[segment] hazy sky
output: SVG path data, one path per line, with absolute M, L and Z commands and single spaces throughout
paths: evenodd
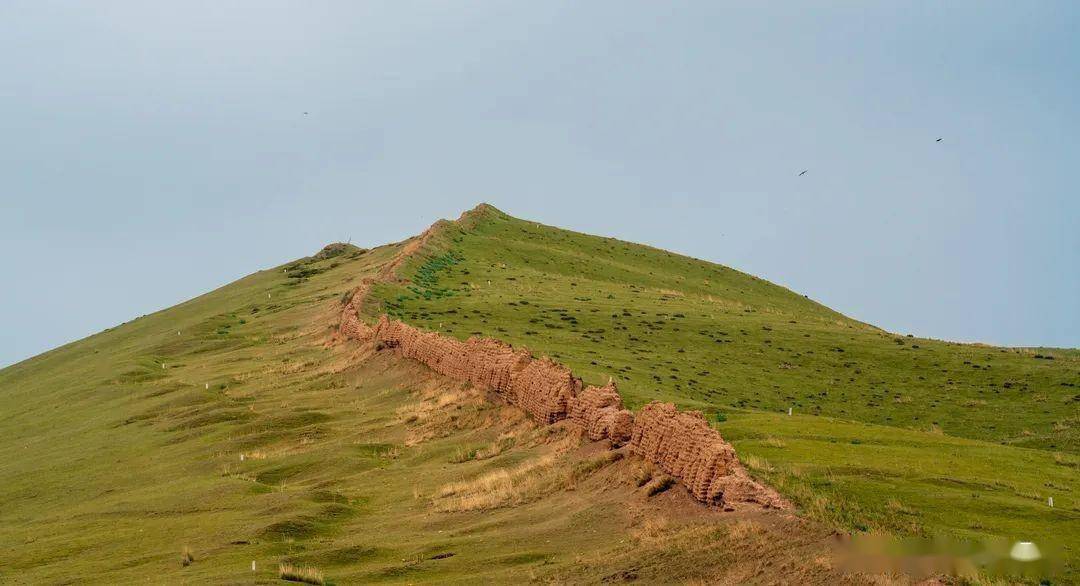
M 257 270 L 309 254 L 334 239 L 370 246 L 403 238 L 485 200 L 516 216 L 658 246 L 732 266 L 792 288 L 853 317 L 902 333 L 1014 345 L 1080 345 L 1080 2 L 828 2 L 811 9 L 803 2 L 218 2 L 57 2 L 4 0 L 0 16 L 0 366 L 186 299 Z

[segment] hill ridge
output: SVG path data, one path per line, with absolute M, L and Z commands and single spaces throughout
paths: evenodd
M 424 332 L 382 313 L 373 327 L 366 324 L 358 317 L 376 279 L 368 279 L 351 293 L 341 313 L 338 329 L 343 338 L 376 344 L 376 349 L 396 349 L 400 355 L 419 361 L 439 373 L 490 390 L 509 403 L 522 409 L 543 425 L 567 419 L 583 428 L 592 441 L 608 440 L 614 448 L 628 443 L 631 452 L 654 464 L 680 481 L 700 503 L 729 507 L 736 502 L 754 502 L 767 508 L 790 509 L 791 505 L 774 490 L 753 480 L 735 455 L 734 447 L 709 425 L 700 411 L 680 412 L 674 404 L 655 401 L 643 407 L 637 417 L 625 408 L 613 380 L 603 387 L 587 386 L 566 367 L 547 356 L 534 360 L 529 351 L 492 338 L 472 337 L 464 342 L 433 332 Z M 378 279 L 389 281 L 400 279 L 397 271 L 406 260 L 420 252 L 447 221 L 441 220 L 406 245 L 380 270 Z M 497 209 L 486 203 L 461 215 L 464 220 Z

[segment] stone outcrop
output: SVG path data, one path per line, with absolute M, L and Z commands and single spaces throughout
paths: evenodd
M 751 479 L 736 456 L 734 448 L 711 427 L 700 412 L 679 412 L 672 403 L 651 402 L 636 415 L 625 408 L 613 381 L 601 387 L 586 386 L 566 367 L 546 357 L 536 359 L 526 350 L 489 338 L 472 337 L 465 341 L 431 332 L 425 332 L 383 314 L 373 327 L 359 318 L 359 311 L 375 280 L 365 279 L 347 300 L 341 314 L 339 332 L 343 337 L 373 342 L 377 349 L 391 349 L 405 357 L 419 361 L 438 373 L 492 392 L 545 425 L 566 419 L 581 427 L 593 441 L 609 440 L 614 447 L 629 444 L 631 451 L 681 482 L 697 500 L 710 505 L 724 506 L 736 502 L 749 502 L 772 508 L 791 508 L 777 492 Z M 400 280 L 397 270 L 409 257 L 422 249 L 444 224 L 440 222 L 404 246 L 400 252 L 379 271 L 377 279 L 384 282 Z M 485 211 L 481 206 L 469 213 L 477 214 Z

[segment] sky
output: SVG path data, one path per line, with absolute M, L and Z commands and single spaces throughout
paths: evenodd
M 1007 345 L 1080 347 L 1080 99 L 1080 3 L 1072 2 L 635 2 L 274 2 L 68 2 L 5 0 L 0 15 L 0 367 L 206 292 L 257 270 L 309 255 L 331 240 L 373 246 L 416 234 L 440 217 L 454 218 L 483 200 L 516 217 L 657 246 L 726 265 L 772 280 L 853 317 L 899 333 Z

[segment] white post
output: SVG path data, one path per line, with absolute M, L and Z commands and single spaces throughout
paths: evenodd
M 204 386 L 207 391 L 209 387 L 208 383 L 204 383 Z
M 788 410 L 788 414 L 790 417 L 793 413 L 793 408 L 791 407 L 790 406 Z
M 1051 496 L 1052 497 L 1048 497 L 1048 504 L 1050 508 L 1054 507 L 1053 501 L 1053 497 Z
M 256 563 L 254 559 L 251 563 L 251 571 L 254 572 L 256 571 Z
M 240 461 L 243 462 L 245 458 L 244 454 L 242 452 L 240 455 Z

